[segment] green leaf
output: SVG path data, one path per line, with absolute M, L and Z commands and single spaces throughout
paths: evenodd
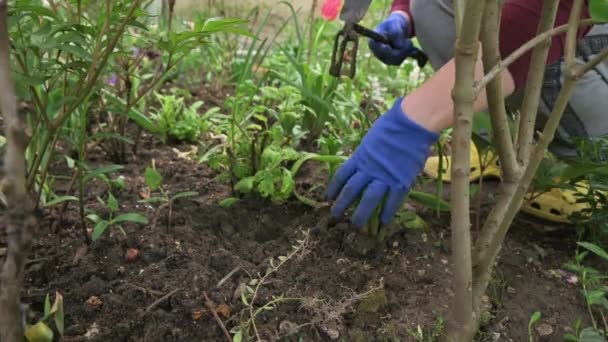
M 606 164 L 592 163 L 574 163 L 576 164 L 568 165 L 563 171 L 561 177 L 567 180 L 573 179 L 592 174 L 602 176 L 608 176 L 608 167 Z
M 235 204 L 238 200 L 238 198 L 233 197 L 229 197 L 219 202 L 219 206 L 223 208 L 228 208 Z
M 162 183 L 162 176 L 155 168 L 147 167 L 144 174 L 146 185 L 153 191 L 159 188 Z
M 92 235 L 92 240 L 94 241 L 98 239 L 105 231 L 109 226 L 110 222 L 106 220 L 100 220 L 96 225 L 94 228 Z
M 271 175 L 267 175 L 267 177 L 262 178 L 257 187 L 257 191 L 259 192 L 261 196 L 266 198 L 269 197 L 273 196 L 275 192 L 275 183 L 274 179 Z
M 63 336 L 64 332 L 64 317 L 63 296 L 58 292 L 56 292 L 55 296 L 55 302 L 51 311 L 54 311 L 54 317 L 55 325 L 58 331 L 60 336 Z
M 45 300 L 44 307 L 44 317 L 48 317 L 49 316 L 51 311 L 50 294 L 47 293 Z
M 159 128 L 152 120 L 142 113 L 137 110 L 132 106 L 130 110 L 126 114 L 128 117 L 145 130 L 153 134 L 159 134 L 160 132 Z M 127 105 L 124 99 L 123 99 L 107 89 L 103 89 L 104 99 L 107 99 L 113 106 L 117 106 L 119 108 L 124 112 L 126 109 Z
M 184 198 L 196 196 L 198 195 L 198 192 L 189 191 L 187 192 L 182 192 L 175 195 L 171 198 L 171 201 L 174 201 L 180 198 Z
M 239 330 L 234 334 L 232 341 L 235 342 L 242 342 L 242 332 L 243 331 Z
M 73 169 L 75 167 L 75 163 L 76 163 L 74 159 L 66 155 L 65 157 L 68 168 Z M 1 143 L 0 145 L 1 147 Z
M 412 230 L 424 229 L 428 229 L 428 224 L 419 216 L 413 211 L 409 210 L 400 210 L 396 216 L 396 222 L 402 225 L 406 228 Z
M 411 190 L 408 197 L 420 204 L 432 209 L 437 209 L 441 211 L 450 211 L 450 204 L 434 194 L 423 192 L 415 191 Z
M 81 58 L 79 59 L 89 60 L 91 57 L 89 53 L 86 50 L 79 46 L 70 44 L 71 43 L 66 43 L 68 44 L 61 44 L 58 48 L 73 55 L 74 56 Z
M 592 18 L 599 21 L 608 21 L 608 0 L 590 0 L 590 10 Z
M 533 313 L 530 319 L 529 326 L 531 326 L 538 321 L 541 317 L 541 313 L 538 311 L 537 311 Z
M 235 186 L 235 191 L 237 191 L 243 193 L 249 193 L 253 190 L 254 186 L 254 178 L 255 177 L 251 176 L 250 177 L 246 177 L 240 180 Z
M 96 169 L 86 174 L 83 178 L 83 180 L 85 183 L 92 179 L 100 177 L 103 175 L 108 174 L 120 170 L 124 167 L 123 166 L 117 165 L 106 165 L 108 166 L 103 166 Z
M 73 196 L 69 196 L 65 195 L 67 196 L 58 196 L 56 197 L 52 200 L 45 203 L 44 206 L 45 208 L 53 206 L 67 201 L 79 201 L 79 199 L 77 197 Z
M 111 212 L 117 212 L 119 208 L 119 205 L 117 199 L 111 194 L 113 193 L 109 193 L 108 196 L 107 204 L 108 208 Z
M 249 304 L 245 294 L 245 291 L 242 291 L 241 294 L 241 299 L 243 303 L 247 306 L 249 306 Z
M 586 242 L 577 242 L 577 244 L 583 247 L 597 255 L 608 261 L 608 254 L 605 250 L 598 246 L 592 243 Z
M 587 327 L 581 331 L 580 336 L 578 341 L 583 342 L 606 342 L 606 340 L 592 327 Z
M 32 326 L 28 326 L 25 330 L 24 334 L 26 338 L 29 342 L 53 342 L 53 331 L 43 322 L 41 321 Z
M 119 215 L 112 220 L 112 223 L 126 222 L 130 222 L 142 224 L 148 224 L 148 221 L 146 217 L 140 214 L 136 213 L 125 213 L 127 214 L 123 214 Z
M 94 223 L 98 223 L 101 219 L 97 214 L 90 214 L 86 216 L 86 217 Z

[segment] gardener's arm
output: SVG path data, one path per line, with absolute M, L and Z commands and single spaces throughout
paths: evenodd
M 411 120 L 419 124 L 430 131 L 437 132 L 449 127 L 453 124 L 453 109 L 454 105 L 451 94 L 455 81 L 455 61 L 453 59 L 440 69 L 428 80 L 421 86 L 407 96 L 403 101 L 401 107 L 404 113 L 408 115 Z M 515 89 L 515 83 L 510 72 L 508 70 L 502 73 L 502 83 L 505 96 L 512 94 Z M 487 101 L 485 91 L 479 94 L 475 101 L 474 108 L 475 113 L 487 109 Z M 476 64 L 476 79 L 481 79 L 483 75 L 483 68 L 480 56 Z
M 403 101 L 402 108 L 412 119 L 426 128 L 436 131 L 449 127 L 453 122 L 453 104 L 451 93 L 455 76 L 455 64 L 453 58 L 440 69 L 422 86 L 411 94 Z M 504 58 L 531 39 L 536 36 L 538 23 L 542 10 L 542 1 L 518 0 L 513 0 L 503 6 L 501 18 L 499 42 L 500 54 Z M 528 72 L 532 53 L 528 53 L 513 62 L 506 71 L 502 73 L 502 81 L 505 96 L 509 96 L 517 89 L 523 89 L 527 81 Z M 415 20 L 430 20 L 434 18 L 413 18 L 409 0 L 394 0 L 392 8 L 393 16 L 399 15 L 405 22 L 409 32 L 401 35 L 411 37 L 415 31 L 414 24 Z M 563 53 L 565 38 L 565 33 L 553 37 L 547 60 L 548 64 L 557 61 Z M 567 23 L 572 5 L 572 0 L 565 0 L 560 2 L 555 22 L 555 27 Z M 482 92 L 475 101 L 475 111 L 481 111 L 487 109 L 486 92 Z M 476 79 L 481 78 L 482 72 L 481 55 L 476 67 Z M 589 17 L 588 4 L 585 3 L 582 14 L 583 18 Z M 589 29 L 588 28 L 579 30 L 579 37 L 584 35 Z M 437 30 L 444 30 L 455 29 L 451 27 L 438 27 Z
M 418 89 L 404 98 L 399 98 L 392 107 L 374 123 L 353 155 L 336 173 L 328 188 L 328 199 L 336 200 L 331 212 L 335 216 L 341 216 L 356 199 L 361 199 L 352 217 L 353 224 L 363 227 L 376 208 L 381 207 L 380 220 L 383 224 L 388 223 L 397 211 L 426 160 L 430 147 L 438 140 L 438 131 L 453 124 L 453 103 L 451 94 L 455 81 L 455 60 L 450 60 Z M 388 65 L 399 65 L 411 54 L 413 46 L 409 38 L 414 34 L 413 20 L 432 20 L 432 18 L 413 18 L 409 8 L 409 1 L 396 0 L 394 4 L 401 4 L 405 7 L 393 6 L 394 12 L 375 29 L 392 40 L 391 46 L 370 40 L 370 48 L 379 59 Z M 500 53 L 503 58 L 535 36 L 542 7 L 542 1 L 512 0 L 503 6 L 499 41 Z M 526 82 L 531 54 L 526 54 L 513 63 L 501 76 L 505 95 L 509 95 L 516 89 L 522 89 Z M 563 36 L 554 37 L 547 62 L 551 63 L 560 57 L 563 44 Z M 572 1 L 562 0 L 555 24 L 560 25 L 567 21 Z M 487 108 L 485 93 L 481 93 L 475 101 L 475 112 Z M 476 79 L 482 78 L 482 62 L 478 60 L 476 66 Z M 455 29 L 451 27 L 438 27 L 437 30 Z

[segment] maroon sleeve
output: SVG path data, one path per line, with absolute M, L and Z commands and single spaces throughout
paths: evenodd
M 399 10 L 407 13 L 410 19 L 410 27 L 411 35 L 414 36 L 415 34 L 414 23 L 414 19 L 412 13 L 410 9 L 410 0 L 393 0 L 393 5 L 392 3 L 391 11 L 397 11 Z
M 507 0 L 503 6 L 500 30 L 500 51 L 502 58 L 505 58 L 528 41 L 536 36 L 537 29 L 542 9 L 543 0 Z M 509 66 L 509 70 L 514 78 L 516 89 L 520 89 L 524 87 L 527 80 L 531 57 L 531 52 L 528 52 Z M 565 42 L 565 32 L 564 34 L 553 37 L 547 61 L 548 64 L 557 61 L 563 54 Z M 561 0 L 559 6 L 555 23 L 555 27 L 560 26 L 567 23 L 573 0 Z M 589 17 L 588 1 L 585 1 L 582 17 L 587 18 Z M 579 37 L 581 37 L 589 31 L 589 28 L 585 28 L 578 31 Z

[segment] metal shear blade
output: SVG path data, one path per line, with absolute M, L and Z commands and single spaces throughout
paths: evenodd
M 330 74 L 335 77 L 339 77 L 345 75 L 351 78 L 354 78 L 356 71 L 356 62 L 359 40 L 359 35 L 354 31 L 353 24 L 349 23 L 335 36 L 330 69 Z M 346 58 L 350 62 L 350 66 L 347 72 L 343 73 L 343 63 Z M 352 47 L 348 48 L 349 43 L 352 43 Z

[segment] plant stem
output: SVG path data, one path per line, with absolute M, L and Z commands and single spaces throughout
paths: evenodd
M 509 129 L 500 71 L 495 78 L 487 85 L 486 93 L 492 126 L 500 162 L 502 178 L 508 182 L 512 182 L 516 179 L 518 171 L 518 165 L 516 161 L 513 141 Z M 498 43 L 499 39 L 500 10 L 498 2 L 494 0 L 487 0 L 486 5 L 481 36 L 483 51 L 482 55 L 484 68 L 484 72 L 489 72 L 492 65 L 500 65 L 500 56 Z
M 469 184 L 470 166 L 470 150 L 474 101 L 476 95 L 474 90 L 475 82 L 475 70 L 479 52 L 479 37 L 485 1 L 466 1 L 466 8 L 460 8 L 467 20 L 463 22 L 457 36 L 455 48 L 455 59 L 456 67 L 454 88 L 452 94 L 454 101 L 455 128 L 452 143 L 453 148 L 452 161 L 451 215 L 452 263 L 454 274 L 454 289 L 455 295 L 452 307 L 452 316 L 448 323 L 446 337 L 447 341 L 470 341 L 473 335 L 472 279 L 470 221 L 470 188 Z
M 551 40 L 548 36 L 542 43 L 536 46 L 532 52 L 528 79 L 525 89 L 525 95 L 522 103 L 518 142 L 517 159 L 520 165 L 524 166 L 528 161 L 534 142 L 534 131 L 537 113 L 539 105 L 546 63 L 547 58 L 551 44 Z M 544 2 L 537 33 L 539 35 L 553 27 L 555 20 L 560 0 L 549 0 Z
M 31 203 L 27 195 L 26 184 L 26 163 L 25 154 L 29 138 L 26 133 L 27 124 L 24 116 L 18 115 L 15 89 L 12 77 L 10 62 L 10 40 L 8 30 L 8 6 L 6 0 L 0 0 L 0 111 L 3 115 L 4 119 L 6 142 L 6 150 L 4 158 L 4 164 L 5 172 L 3 182 L 3 191 L 7 199 L 7 208 L 5 215 L 7 250 L 0 274 L 0 341 L 22 341 L 23 335 L 20 301 L 26 261 L 31 245 L 34 228 L 37 224 L 37 220 L 33 212 Z
M 315 27 L 316 11 L 318 3 L 318 0 L 312 0 L 312 1 L 309 18 L 309 26 L 310 24 L 308 35 L 309 35 L 308 39 L 309 39 L 308 49 L 308 53 L 307 58 L 309 63 L 310 63 L 314 47 L 314 39 Z

